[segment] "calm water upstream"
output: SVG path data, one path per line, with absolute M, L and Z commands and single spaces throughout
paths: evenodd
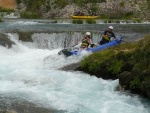
M 99 32 L 101 32 L 106 29 L 110 25 L 106 24 L 89 25 L 63 24 L 56 24 L 37 22 L 29 20 L 25 20 L 11 21 L 10 20 L 0 24 L 0 33 L 6 33 L 11 40 L 15 42 L 15 45 L 10 49 L 0 46 L 0 110 L 7 109 L 13 109 L 17 111 L 18 109 L 15 105 L 24 102 L 27 106 L 30 103 L 35 106 L 48 109 L 54 109 L 60 113 L 136 113 L 150 113 L 150 105 L 149 101 L 136 95 L 132 95 L 128 93 L 115 91 L 115 89 L 118 84 L 118 80 L 113 81 L 109 80 L 108 81 L 85 74 L 81 72 L 70 72 L 59 70 L 63 66 L 80 61 L 89 54 L 87 53 L 80 56 L 73 56 L 66 58 L 63 56 L 57 54 L 61 49 L 68 45 L 70 46 L 76 43 L 79 37 L 81 37 L 85 31 L 91 31 L 93 34 L 93 38 L 94 42 L 100 41 L 100 36 Z M 137 40 L 141 38 L 148 33 L 149 24 L 113 24 L 116 34 L 124 36 L 124 40 L 128 41 Z M 18 31 L 29 32 L 33 32 L 32 38 L 34 42 L 23 42 L 18 40 Z M 29 110 L 28 113 L 34 113 L 34 110 Z

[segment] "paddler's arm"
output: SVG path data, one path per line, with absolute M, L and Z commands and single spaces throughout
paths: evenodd
M 116 41 L 117 39 L 114 33 L 112 33 L 112 36 Z
M 92 40 L 90 38 L 89 42 L 90 46 L 92 44 Z
M 108 36 L 104 34 L 102 34 L 102 37 L 107 40 L 110 40 Z

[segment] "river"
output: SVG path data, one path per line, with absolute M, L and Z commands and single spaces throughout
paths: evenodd
M 89 31 L 93 33 L 92 37 L 95 43 L 100 40 L 100 32 L 107 28 L 110 24 L 82 25 L 66 23 L 51 23 L 32 20 L 8 20 L 0 24 L 0 33 L 6 33 L 9 38 L 17 45 L 13 45 L 10 49 L 0 46 L 0 110 L 13 110 L 19 113 L 86 113 L 136 113 L 134 112 L 143 113 L 150 113 L 150 102 L 146 99 L 134 94 L 130 94 L 130 92 L 126 92 L 116 91 L 116 88 L 119 83 L 118 80 L 105 80 L 77 71 L 68 71 L 58 70 L 62 67 L 80 61 L 88 55 L 88 52 L 80 56 L 72 56 L 67 58 L 62 55 L 56 54 L 64 47 L 68 47 L 76 43 L 79 37 L 83 36 L 85 31 Z M 141 39 L 144 35 L 148 33 L 149 24 L 112 24 L 114 27 L 117 35 L 123 35 L 125 41 L 133 41 Z M 18 39 L 18 31 L 25 32 L 33 32 L 32 38 L 34 42 L 23 42 Z M 68 43 L 65 46 L 64 43 Z M 69 37 L 69 41 L 67 40 Z

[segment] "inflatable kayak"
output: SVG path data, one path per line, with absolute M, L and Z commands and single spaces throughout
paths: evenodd
M 70 16 L 74 19 L 95 19 L 99 17 L 100 16 Z
M 108 43 L 101 45 L 95 46 L 97 47 L 90 47 L 87 49 L 83 51 L 92 52 L 96 52 L 107 48 L 115 46 L 121 43 L 122 39 L 122 36 L 119 36 L 118 39 L 116 39 Z M 68 49 L 64 49 L 57 53 L 60 55 L 63 54 L 68 57 L 68 56 L 75 55 L 80 55 L 83 50 L 81 50 L 78 48 L 70 48 Z

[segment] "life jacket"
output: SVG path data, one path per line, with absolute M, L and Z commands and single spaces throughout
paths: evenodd
M 89 45 L 89 43 L 87 39 L 85 37 L 82 41 L 82 42 L 81 46 L 88 47 Z
M 110 40 L 112 33 L 108 31 L 107 30 L 106 36 L 107 34 L 107 37 L 103 37 L 105 40 L 110 41 Z
M 108 30 L 106 35 L 110 38 L 112 34 L 112 32 L 111 34 Z

